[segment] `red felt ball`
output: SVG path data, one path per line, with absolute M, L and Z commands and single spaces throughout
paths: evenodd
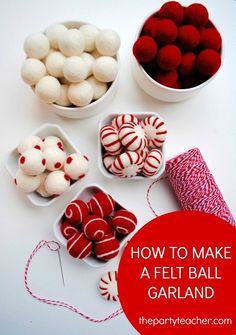
M 162 19 L 160 20 L 156 20 L 156 21 L 153 25 L 152 32 L 152 36 L 156 41 L 156 42 L 161 44 L 163 45 L 172 43 L 176 40 L 178 31 L 177 28 L 176 24 L 172 21 L 168 19 Z
M 200 34 L 198 30 L 192 25 L 184 25 L 179 28 L 178 34 L 178 38 L 177 40 L 179 45 L 181 49 L 186 50 L 191 50 L 195 48 L 199 44 L 200 38 Z
M 185 76 L 187 77 L 183 78 L 182 83 L 184 89 L 186 89 L 194 87 L 199 85 L 200 84 L 198 76 L 194 75 L 190 75 L 192 76 Z
M 91 254 L 92 250 L 92 242 L 88 240 L 84 234 L 80 232 L 78 232 L 75 234 L 68 240 L 67 245 L 67 249 L 69 253 L 72 257 L 82 259 L 89 256 Z
M 103 192 L 98 192 L 92 197 L 89 203 L 89 206 L 92 213 L 98 216 L 103 218 L 110 215 L 113 211 L 115 207 L 115 202 L 112 197 L 108 194 Z
M 168 87 L 172 87 L 176 82 L 178 78 L 178 75 L 176 70 L 172 70 L 170 71 L 164 71 L 158 72 L 154 79 L 161 84 Z
M 103 239 L 97 242 L 95 242 L 94 249 L 94 250 L 96 257 L 102 260 L 107 261 L 117 256 L 119 252 L 120 243 L 119 242 L 115 237 L 110 235 L 106 235 Z
M 179 81 L 178 81 L 172 85 L 171 88 L 178 89 L 182 89 L 182 83 Z
M 145 22 L 143 28 L 143 32 L 147 35 L 151 36 L 152 35 L 152 31 L 153 27 L 156 23 L 157 21 L 158 23 L 158 19 L 152 16 L 153 17 L 149 17 Z
M 106 217 L 105 219 L 107 223 L 107 235 L 110 235 L 115 236 L 115 230 L 112 223 L 112 218 L 110 217 Z
M 172 70 L 176 69 L 179 65 L 181 61 L 181 54 L 180 50 L 177 46 L 173 45 L 168 45 L 163 47 L 162 47 L 159 52 L 157 59 L 157 61 L 161 69 L 166 70 Z
M 76 224 L 80 224 L 89 213 L 89 209 L 88 204 L 83 201 L 78 199 L 73 201 L 67 206 L 67 207 L 65 211 L 65 217 L 70 221 Z
M 183 53 L 182 56 L 181 62 L 178 69 L 181 75 L 187 76 L 193 74 L 196 68 L 196 60 L 197 56 L 192 52 L 185 52 L 187 53 Z
M 78 232 L 77 228 L 71 224 L 71 222 L 67 220 L 63 221 L 60 225 L 60 230 L 62 234 L 65 239 L 69 239 L 71 237 L 76 233 Z
M 203 5 L 198 3 L 194 3 L 187 7 L 185 11 L 185 18 L 186 22 L 195 26 L 198 28 L 200 28 L 204 26 L 208 23 L 209 16 L 207 8 Z
M 156 43 L 154 39 L 152 37 L 148 36 L 140 36 L 136 41 L 133 46 L 133 53 L 135 57 L 139 63 L 144 63 L 152 61 L 155 57 L 157 53 L 158 48 Z
M 161 18 L 165 18 L 170 19 L 176 23 L 176 25 L 181 25 L 182 22 L 184 17 L 184 9 L 182 6 L 182 5 L 175 1 L 169 1 L 164 4 L 163 4 L 161 8 L 160 7 L 159 15 Z
M 217 51 L 221 48 L 222 41 L 221 36 L 217 30 L 218 29 L 213 28 L 209 28 L 207 29 L 203 29 L 200 36 L 200 47 L 204 49 L 213 49 Z
M 94 241 L 98 241 L 102 239 L 105 235 L 106 234 L 108 229 L 108 225 L 106 221 L 100 217 L 99 217 L 95 215 L 90 215 L 86 217 L 82 223 L 82 229 L 86 237 L 90 240 Z
M 214 50 L 208 49 L 201 51 L 197 58 L 197 67 L 199 71 L 202 75 L 209 76 L 211 76 L 216 73 L 219 68 L 221 64 L 221 55 L 217 52 Z
M 137 219 L 135 215 L 127 210 L 118 210 L 113 218 L 112 223 L 116 231 L 121 234 L 126 235 L 132 232 L 135 228 L 137 224 Z

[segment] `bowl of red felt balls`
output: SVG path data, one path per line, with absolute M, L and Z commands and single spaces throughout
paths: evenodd
M 137 220 L 136 216 L 122 205 L 98 185 L 91 185 L 83 188 L 67 206 L 54 223 L 54 232 L 56 237 L 61 244 L 65 246 L 70 256 L 74 258 L 83 260 L 89 265 L 93 267 L 101 267 L 118 255 L 121 248 L 126 242 L 126 237 L 135 230 L 137 224 Z
M 133 47 L 133 60 L 132 64 L 134 77 L 141 88 L 151 96 L 162 101 L 175 102 L 185 100 L 192 97 L 211 81 L 216 75 L 221 67 L 222 57 L 222 39 L 218 30 L 209 18 L 209 14 L 207 8 L 203 5 L 198 3 L 194 3 L 186 7 L 175 1 L 170 1 L 163 4 L 161 8 L 147 17 L 138 29 Z

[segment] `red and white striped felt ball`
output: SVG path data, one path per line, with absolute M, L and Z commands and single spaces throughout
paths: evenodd
M 110 215 L 114 210 L 115 208 L 115 202 L 113 198 L 108 194 L 103 192 L 99 192 L 95 194 L 94 194 L 89 203 L 89 207 L 91 212 L 96 215 L 103 218 Z
M 72 222 L 76 224 L 80 224 L 89 213 L 89 209 L 88 204 L 83 201 L 79 199 L 75 199 L 77 200 L 72 201 L 67 207 L 65 211 L 65 217 Z
M 111 168 L 114 161 L 116 157 L 115 155 L 111 155 L 111 154 L 107 152 L 107 154 L 106 152 L 103 156 L 103 163 L 105 167 L 109 172 Z
M 135 122 L 127 122 L 122 125 L 119 129 L 119 137 L 122 144 L 127 150 L 132 151 L 136 151 L 144 149 L 147 145 L 148 144 L 148 140 L 144 129 L 138 124 L 133 123 Z
M 119 301 L 118 289 L 117 282 L 117 271 L 110 271 L 105 274 L 104 274 L 100 280 L 99 287 L 100 293 L 103 298 L 109 301 Z
M 78 232 L 77 228 L 75 226 L 71 225 L 70 221 L 67 220 L 63 221 L 60 225 L 60 230 L 64 238 L 68 240 L 71 237 L 76 233 Z
M 96 215 L 88 215 L 84 220 L 82 224 L 82 228 L 85 235 L 88 239 L 94 241 L 98 241 L 102 239 L 105 235 L 106 234 L 108 229 L 108 225 L 106 221 L 100 217 L 99 217 Z
M 115 129 L 119 130 L 119 129 L 123 124 L 128 122 L 132 122 L 136 124 L 139 124 L 140 122 L 136 116 L 131 114 L 122 114 L 124 115 L 120 115 L 116 117 L 112 120 L 112 125 Z
M 124 210 L 118 210 L 112 220 L 112 223 L 116 231 L 121 234 L 126 235 L 132 232 L 136 227 L 137 223 L 137 219 L 135 215 L 131 212 L 123 209 Z
M 110 125 L 106 125 L 102 127 L 100 131 L 100 139 L 102 144 L 106 151 L 110 153 L 112 155 L 116 155 L 120 153 L 121 153 L 122 149 L 121 142 L 119 138 L 117 130 L 112 126 Z
M 165 141 L 167 132 L 165 122 L 160 119 L 159 117 L 153 115 L 145 118 L 141 121 L 141 125 L 143 129 L 144 129 L 148 139 L 148 146 L 152 148 L 156 148 L 162 146 Z
M 99 241 L 95 242 L 94 249 L 95 254 L 97 258 L 106 261 L 112 259 L 118 255 L 119 251 L 120 244 L 118 240 L 113 236 L 109 235 L 105 235 L 104 238 Z
M 78 232 L 72 236 L 67 242 L 67 249 L 69 253 L 72 257 L 82 259 L 87 257 L 91 254 L 92 250 L 92 242 L 88 240 L 84 234 L 85 233 Z
M 142 170 L 144 176 L 154 176 L 159 170 L 162 163 L 162 153 L 161 151 L 157 149 L 154 149 L 150 151 L 144 163 Z
M 124 178 L 129 178 L 134 177 L 142 170 L 144 162 L 142 157 L 138 152 L 128 151 L 127 151 L 118 156 L 117 157 L 112 165 L 111 170 L 112 173 L 117 176 Z

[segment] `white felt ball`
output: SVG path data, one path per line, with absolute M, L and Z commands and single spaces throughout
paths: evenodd
M 56 104 L 61 106 L 65 106 L 66 107 L 71 105 L 71 103 L 68 98 L 68 90 L 69 86 L 67 85 L 61 85 L 61 90 L 60 97 L 57 99 Z
M 120 47 L 120 38 L 118 34 L 114 30 L 110 29 L 104 29 L 97 34 L 96 39 L 96 47 L 100 54 L 104 55 L 105 56 L 115 56 Z
M 50 104 L 51 103 L 55 102 L 59 97 L 61 92 L 61 86 L 59 81 L 55 78 L 51 76 L 46 76 L 42 78 L 41 78 L 38 83 L 37 83 L 35 88 L 35 92 L 38 97 L 45 102 Z
M 88 66 L 86 61 L 84 60 L 79 56 L 73 56 L 66 59 L 63 66 L 63 73 L 66 79 L 73 83 L 81 82 L 85 79 L 87 78 L 89 70 Z
M 56 146 L 50 146 L 46 148 L 43 153 L 46 160 L 46 169 L 50 171 L 55 171 L 60 169 L 64 166 L 65 158 L 66 160 L 66 155 L 64 151 L 58 147 Z
M 69 99 L 75 106 L 82 107 L 87 105 L 92 101 L 93 97 L 93 89 L 91 85 L 88 81 L 84 80 L 83 82 L 75 84 L 71 84 L 69 87 L 68 92 L 68 97 Z
M 63 75 L 63 70 L 62 72 L 63 65 L 66 59 L 66 58 L 61 52 L 57 51 L 51 53 L 47 57 L 45 63 L 48 72 L 51 76 L 58 77 L 62 77 Z
M 63 149 L 63 144 L 62 140 L 58 137 L 56 136 L 51 136 L 53 135 L 45 137 L 44 141 L 43 139 L 44 147 L 46 148 L 51 146 L 55 146 L 60 148 Z
M 20 143 L 17 149 L 20 154 L 21 154 L 26 151 L 30 149 L 35 148 L 41 150 L 45 149 L 44 148 L 44 144 L 42 140 L 37 136 L 35 135 L 31 135 L 27 137 L 22 141 Z
M 20 190 L 27 193 L 33 192 L 39 187 L 40 183 L 40 176 L 29 176 L 23 173 L 24 172 L 20 169 L 17 170 L 15 177 L 15 183 Z
M 82 32 L 77 29 L 69 29 L 66 31 L 60 36 L 59 41 L 59 48 L 64 55 L 69 57 L 70 56 L 74 56 L 79 55 L 84 51 L 85 45 L 85 40 L 83 35 Z
M 33 33 L 27 37 L 24 43 L 24 50 L 26 54 L 29 58 L 43 59 L 44 58 L 48 55 L 50 47 L 50 45 L 47 37 L 42 33 Z
M 94 50 L 95 50 L 96 46 L 95 42 L 96 38 L 97 35 L 99 31 L 97 27 L 96 27 L 92 25 L 86 24 L 82 26 L 81 26 L 79 30 L 81 31 L 84 37 L 85 41 L 85 49 L 83 50 L 90 52 Z
M 70 178 L 62 171 L 54 171 L 50 173 L 49 173 L 45 181 L 45 189 L 48 194 L 56 196 L 57 195 L 59 195 L 63 193 L 69 188 L 70 184 Z
M 102 97 L 106 92 L 108 88 L 108 87 L 107 83 L 101 82 L 97 80 L 94 76 L 92 76 L 87 79 L 88 83 L 89 82 L 93 88 L 94 94 L 93 96 L 93 100 L 96 100 Z
M 65 162 L 64 169 L 65 172 L 71 179 L 76 180 L 83 178 L 88 172 L 88 160 L 86 157 L 79 153 L 73 153 L 67 157 Z
M 88 75 L 89 77 L 92 73 L 92 66 L 95 60 L 95 58 L 89 53 L 86 52 L 82 53 L 80 57 L 85 61 L 88 66 Z
M 27 84 L 31 85 L 35 85 L 41 78 L 45 76 L 47 72 L 45 66 L 40 60 L 31 58 L 27 58 L 24 62 L 21 69 L 21 76 L 22 78 Z
M 40 184 L 38 188 L 37 187 L 36 192 L 40 195 L 45 198 L 50 197 L 50 193 L 49 195 L 48 193 L 45 189 L 45 181 L 48 175 L 48 172 L 46 172 L 40 175 Z
M 51 47 L 55 49 L 58 49 L 59 47 L 58 43 L 60 36 L 68 29 L 62 24 L 55 24 L 47 28 L 45 33 L 49 41 Z
M 102 56 L 98 58 L 97 58 L 93 64 L 93 73 L 97 80 L 101 81 L 102 82 L 112 82 L 116 78 L 118 70 L 118 66 L 117 61 L 113 58 L 109 56 Z
M 40 174 L 44 172 L 46 165 L 45 157 L 42 151 L 34 148 L 23 152 L 19 158 L 18 163 L 19 166 L 25 174 L 32 176 L 35 176 Z

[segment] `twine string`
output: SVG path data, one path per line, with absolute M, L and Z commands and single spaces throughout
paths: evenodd
M 27 291 L 33 298 L 46 304 L 61 307 L 66 308 L 78 314 L 89 321 L 95 323 L 100 323 L 105 322 L 114 318 L 123 313 L 123 309 L 121 308 L 120 308 L 111 314 L 101 319 L 94 318 L 80 311 L 80 309 L 76 307 L 65 302 L 59 300 L 55 300 L 47 298 L 42 297 L 37 294 L 36 295 L 30 287 L 28 279 L 28 276 L 32 261 L 34 257 L 39 251 L 42 247 L 46 246 L 48 247 L 50 251 L 54 251 L 55 252 L 59 251 L 60 247 L 59 243 L 55 241 L 51 241 L 41 240 L 36 246 L 30 255 L 27 261 L 24 271 L 24 284 Z

